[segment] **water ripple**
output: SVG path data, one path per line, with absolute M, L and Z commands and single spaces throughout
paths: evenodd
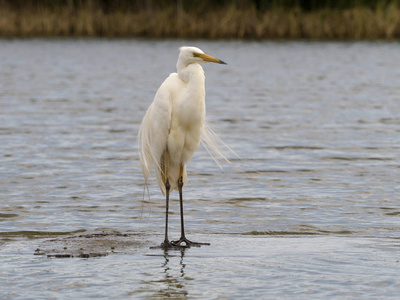
M 0 210 L 0 277 L 6 291 L 5 298 L 103 297 L 113 291 L 115 298 L 137 297 L 152 298 L 180 295 L 184 298 L 214 299 L 223 298 L 326 298 L 399 298 L 398 270 L 400 177 L 399 134 L 399 52 L 397 43 L 363 43 L 195 41 L 12 39 L 0 41 Z M 154 179 L 150 183 L 149 197 L 143 195 L 144 186 L 135 139 L 141 119 L 163 79 L 175 69 L 177 49 L 185 43 L 195 43 L 204 50 L 229 62 L 227 66 L 206 65 L 207 118 L 219 135 L 241 158 L 227 154 L 233 164 L 224 164 L 224 172 L 219 169 L 203 148 L 196 153 L 188 167 L 189 181 L 183 190 L 187 236 L 211 241 L 212 247 L 165 253 L 147 248 L 163 241 L 165 202 Z M 92 239 L 76 236 L 104 231 L 127 233 L 126 250 L 105 257 L 58 260 L 33 255 L 37 243 L 52 240 L 68 248 L 68 241 Z M 180 226 L 178 193 L 171 193 L 170 235 L 179 238 Z

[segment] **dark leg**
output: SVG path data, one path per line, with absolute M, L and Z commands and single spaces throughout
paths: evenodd
M 165 237 L 164 242 L 160 245 L 165 248 L 166 248 L 170 247 L 170 243 L 168 237 L 168 221 L 169 203 L 169 196 L 170 186 L 168 178 L 167 177 L 165 186 L 166 188 L 166 209 L 165 228 Z
M 162 248 L 168 248 L 172 246 L 168 238 L 168 223 L 169 203 L 169 195 L 170 191 L 169 174 L 169 155 L 168 148 L 165 153 L 165 161 L 164 159 L 165 168 L 164 172 L 165 178 L 166 198 L 166 209 L 165 228 L 165 237 L 164 241 L 161 245 Z
M 175 246 L 188 247 L 193 246 L 210 245 L 209 243 L 202 243 L 192 242 L 188 240 L 185 236 L 184 224 L 183 205 L 183 198 L 182 194 L 183 182 L 183 166 L 181 166 L 180 169 L 180 173 L 178 183 L 179 194 L 180 200 L 180 206 L 181 226 L 181 238 L 177 241 L 172 241 L 171 244 Z M 180 245 L 185 242 L 185 246 Z

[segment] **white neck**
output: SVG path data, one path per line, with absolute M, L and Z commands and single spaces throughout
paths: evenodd
M 186 65 L 185 65 L 181 62 L 178 61 L 177 66 L 177 72 L 181 80 L 182 80 L 189 83 L 189 82 L 194 81 L 198 84 L 200 84 L 204 85 L 205 77 L 203 68 L 197 63 L 193 63 Z

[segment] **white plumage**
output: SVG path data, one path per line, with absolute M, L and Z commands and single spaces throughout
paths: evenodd
M 203 69 L 198 63 L 203 62 L 212 62 L 224 64 L 224 62 L 206 54 L 197 47 L 181 47 L 177 63 L 177 73 L 171 73 L 158 90 L 153 101 L 143 119 L 138 134 L 139 154 L 146 186 L 153 166 L 159 187 L 164 195 L 168 194 L 167 188 L 167 181 L 170 187 L 170 191 L 181 188 L 187 183 L 186 165 L 190 160 L 193 154 L 199 147 L 202 138 L 206 143 L 212 140 L 205 127 L 205 78 Z M 183 212 L 181 207 L 182 229 L 183 231 Z M 167 215 L 168 213 L 168 197 L 167 199 Z M 180 188 L 178 182 L 182 180 Z M 210 147 L 215 148 L 212 142 Z

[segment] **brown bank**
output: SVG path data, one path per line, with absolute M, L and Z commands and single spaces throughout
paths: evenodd
M 5 37 L 132 37 L 167 38 L 257 39 L 381 39 L 400 39 L 400 7 L 398 1 L 355 1 L 341 2 L 323 1 L 325 6 L 307 6 L 307 2 L 319 4 L 319 1 L 282 1 L 282 3 L 295 3 L 291 5 L 266 5 L 277 1 L 213 1 L 157 1 L 103 1 L 99 0 L 85 1 L 18 1 L 0 0 L 0 36 Z M 333 3 L 350 3 L 349 5 L 335 7 Z

